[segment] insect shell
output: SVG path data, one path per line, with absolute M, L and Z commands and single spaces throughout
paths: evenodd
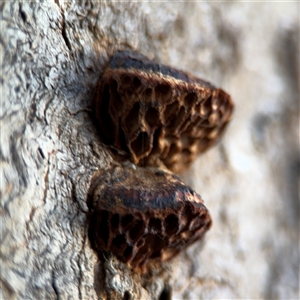
M 95 93 L 93 103 L 99 131 L 103 142 L 118 150 L 123 155 L 122 159 L 128 159 L 135 164 L 152 166 L 159 160 L 169 169 L 175 172 L 180 172 L 188 167 L 198 154 L 203 152 L 213 145 L 219 140 L 232 116 L 233 108 L 233 103 L 229 95 L 222 90 L 216 88 L 211 84 L 185 72 L 156 63 L 139 54 L 126 51 L 119 51 L 112 57 L 100 79 Z
M 131 266 L 135 269 L 145 271 L 149 265 L 169 260 L 191 244 L 202 238 L 211 225 L 211 217 L 200 196 L 187 186 L 174 174 L 153 168 L 136 167 L 136 170 L 128 167 L 115 166 L 102 173 L 96 173 L 92 180 L 87 202 L 90 211 L 89 224 L 89 237 L 93 248 L 100 256 L 102 252 L 112 252 L 117 258 Z

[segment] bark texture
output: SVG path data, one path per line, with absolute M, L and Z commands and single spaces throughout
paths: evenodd
M 0 147 L 1 249 L 0 299 L 175 299 L 230 298 L 299 299 L 299 131 L 299 3 L 195 3 L 148 3 L 80 1 L 57 1 L 29 2 L 7 1 L 0 4 L 0 38 L 1 88 L 0 119 L 1 141 Z M 213 225 L 207 236 L 204 244 L 196 243 L 172 261 L 146 275 L 135 274 L 125 265 L 112 256 L 100 262 L 91 248 L 87 235 L 87 210 L 86 199 L 91 177 L 96 170 L 105 170 L 114 162 L 109 150 L 101 143 L 91 118 L 90 100 L 98 78 L 111 54 L 118 49 L 136 50 L 149 57 L 181 69 L 189 71 L 221 87 L 231 95 L 236 105 L 234 119 L 222 142 L 198 158 L 189 170 L 180 176 L 203 197 L 212 215 Z

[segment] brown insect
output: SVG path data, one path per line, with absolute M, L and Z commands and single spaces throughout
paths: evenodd
M 135 164 L 144 165 L 159 165 L 158 161 L 163 162 L 166 167 L 175 172 L 179 172 L 186 168 L 195 159 L 197 155 L 216 143 L 223 133 L 231 117 L 233 110 L 233 104 L 230 96 L 220 89 L 216 88 L 209 83 L 187 73 L 154 62 L 139 54 L 123 51 L 115 54 L 110 61 L 99 82 L 94 99 L 95 113 L 103 141 L 114 148 L 122 151 L 124 159 L 129 159 Z
M 118 159 L 128 160 L 137 165 L 133 168 L 117 166 L 104 172 L 99 172 L 94 175 L 88 195 L 89 219 L 89 235 L 92 247 L 99 255 L 104 251 L 113 253 L 122 261 L 137 269 L 143 269 L 152 262 L 165 261 L 173 257 L 180 251 L 201 238 L 211 226 L 211 218 L 200 196 L 166 168 L 178 173 L 184 169 L 201 153 L 217 142 L 223 133 L 231 117 L 233 110 L 233 103 L 229 95 L 207 82 L 187 73 L 156 63 L 137 53 L 122 51 L 112 57 L 99 81 L 93 101 L 97 123 L 103 142 L 110 146 Z M 158 165 L 165 171 L 158 169 Z

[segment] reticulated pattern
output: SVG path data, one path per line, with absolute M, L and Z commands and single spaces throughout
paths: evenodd
M 115 167 L 102 174 L 98 173 L 94 176 L 88 198 L 88 204 L 90 212 L 89 225 L 89 235 L 92 246 L 98 253 L 104 251 L 111 252 L 121 260 L 134 268 L 143 269 L 151 263 L 169 260 L 192 243 L 200 239 L 211 226 L 211 218 L 200 196 L 187 186 L 174 175 L 154 168 L 140 168 L 134 169 L 126 167 Z
M 160 160 L 171 170 L 177 172 L 187 167 L 196 157 L 200 153 L 207 149 L 218 141 L 231 118 L 233 110 L 233 104 L 229 95 L 220 89 L 216 89 L 210 84 L 187 73 L 155 63 L 140 55 L 127 52 L 118 52 L 112 58 L 99 83 L 94 97 L 95 111 L 101 134 L 104 142 L 121 151 L 126 159 L 129 158 L 133 163 L 143 165 L 155 165 L 155 161 Z

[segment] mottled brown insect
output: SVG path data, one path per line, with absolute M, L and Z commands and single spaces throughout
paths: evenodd
M 133 163 L 143 165 L 155 165 L 159 161 L 163 162 L 169 169 L 175 172 L 179 172 L 186 168 L 195 159 L 197 155 L 216 143 L 223 133 L 231 117 L 233 110 L 233 104 L 229 95 L 222 90 L 216 88 L 211 84 L 185 72 L 156 63 L 137 53 L 122 51 L 116 53 L 111 59 L 100 80 L 94 98 L 95 113 L 103 141 L 123 153 L 123 159 L 130 159 Z
M 187 186 L 174 174 L 153 168 L 146 168 L 138 167 L 134 168 L 117 166 L 106 171 L 95 174 L 93 178 L 88 197 L 88 205 L 90 212 L 89 236 L 93 247 L 99 254 L 103 251 L 111 252 L 124 262 L 135 268 L 142 269 L 151 263 L 169 260 L 192 243 L 200 239 L 211 226 L 211 217 L 200 196 Z

